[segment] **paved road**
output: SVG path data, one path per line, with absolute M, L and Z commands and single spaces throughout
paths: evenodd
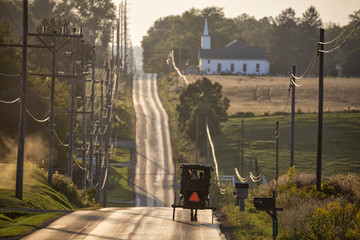
M 224 239 L 223 235 L 220 235 L 219 224 L 211 224 L 211 210 L 202 211 L 198 213 L 198 222 L 191 222 L 189 219 L 189 210 L 177 209 L 175 221 L 172 221 L 172 209 L 168 207 L 137 207 L 133 208 L 106 208 L 96 211 L 77 211 L 63 217 L 41 230 L 37 231 L 24 239 L 30 240 L 53 239 L 83 239 L 87 240 L 100 239 L 112 239 L 116 240 L 129 239 L 145 239 L 149 240 L 172 239 L 182 239 L 211 240 Z
M 175 176 L 174 164 L 172 160 L 172 153 L 167 115 L 162 106 L 157 93 L 156 75 L 152 74 L 134 75 L 133 88 L 133 98 L 136 114 L 136 144 L 137 158 L 135 184 L 136 200 L 136 207 L 130 208 L 106 208 L 95 211 L 76 211 L 61 218 L 43 229 L 37 231 L 25 238 L 30 240 L 49 239 L 146 239 L 150 240 L 169 239 L 193 239 L 200 240 L 225 239 L 220 233 L 219 224 L 215 219 L 212 225 L 212 210 L 203 210 L 198 212 L 198 222 L 190 222 L 190 210 L 176 209 L 175 221 L 171 221 L 173 210 L 169 207 L 173 202 L 174 192 L 173 187 Z
M 163 107 L 158 95 L 157 88 L 156 74 L 135 74 L 133 81 L 133 101 L 136 114 L 136 137 L 137 159 L 135 178 L 136 206 L 147 206 L 151 207 L 166 206 L 170 206 L 173 202 L 174 194 L 173 187 L 175 176 L 174 163 L 172 159 L 172 153 L 168 123 L 168 117 L 166 112 Z

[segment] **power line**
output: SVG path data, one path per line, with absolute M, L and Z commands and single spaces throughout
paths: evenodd
M 17 102 L 20 101 L 20 98 L 18 98 L 12 101 L 8 101 L 0 100 L 0 103 L 7 104 L 12 104 Z
M 351 24 L 356 20 L 357 16 L 360 13 L 360 9 L 355 15 L 352 20 L 348 25 L 337 37 L 330 41 L 326 42 L 318 42 L 323 45 L 327 45 L 332 43 L 336 41 L 349 29 Z M 358 21 L 358 23 L 355 28 L 356 28 L 359 23 Z
M 30 111 L 26 108 L 27 113 L 33 118 L 36 122 L 43 123 L 49 120 L 50 118 L 50 116 L 42 120 L 40 120 L 33 116 Z
M 11 77 L 20 77 L 20 74 L 16 74 L 12 75 L 13 74 L 8 74 L 0 73 L 0 76 Z
M 319 52 L 326 53 L 330 53 L 336 50 L 341 47 L 354 32 L 359 25 L 360 25 L 360 20 L 355 26 L 353 29 L 344 39 L 339 45 L 330 50 L 319 50 Z M 323 45 L 325 44 L 319 43 Z
M 54 132 L 56 137 L 60 144 L 66 147 L 69 147 L 69 144 L 66 144 L 61 141 L 55 129 L 54 128 Z

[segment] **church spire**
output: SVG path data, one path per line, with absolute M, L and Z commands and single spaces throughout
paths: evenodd
M 205 22 L 203 36 L 202 34 L 201 41 L 201 48 L 204 49 L 211 49 L 211 39 L 208 33 L 208 29 L 207 18 L 205 18 Z
M 208 33 L 208 29 L 207 18 L 205 18 L 205 20 L 204 31 L 203 36 L 208 36 L 209 34 Z

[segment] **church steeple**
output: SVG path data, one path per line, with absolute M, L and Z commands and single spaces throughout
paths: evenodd
M 208 33 L 208 29 L 207 18 L 205 18 L 205 22 L 203 36 L 202 34 L 201 41 L 201 48 L 204 49 L 210 49 L 211 47 L 211 39 Z

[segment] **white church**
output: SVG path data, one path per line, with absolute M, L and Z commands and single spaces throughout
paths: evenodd
M 270 65 L 267 59 L 266 52 L 266 48 L 262 47 L 250 47 L 237 40 L 230 42 L 224 47 L 211 47 L 211 38 L 208 32 L 208 28 L 207 19 L 205 19 L 205 23 L 203 36 L 201 38 L 201 47 L 199 51 L 199 69 L 204 74 L 219 74 L 221 73 L 243 75 L 264 75 L 269 74 L 270 69 Z

